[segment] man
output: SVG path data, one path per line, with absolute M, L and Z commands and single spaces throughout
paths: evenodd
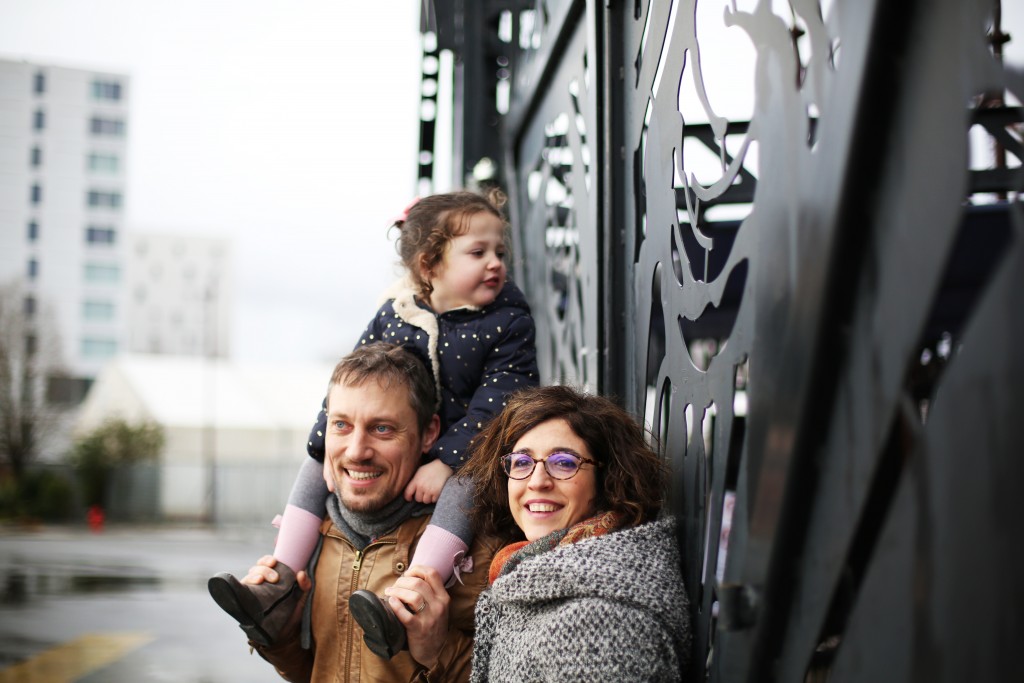
M 429 521 L 432 507 L 404 499 L 404 490 L 439 433 L 439 419 L 434 412 L 436 394 L 431 373 L 415 354 L 382 342 L 359 347 L 337 364 L 328 387 L 325 477 L 334 495 L 328 500 L 328 517 L 321 528 L 322 539 L 313 570 L 316 589 L 308 594 L 312 647 L 301 648 L 300 610 L 293 614 L 281 637 L 271 647 L 249 642 L 287 681 L 384 680 L 468 681 L 471 663 L 473 611 L 477 596 L 486 584 L 486 576 L 495 546 L 478 542 L 470 549 L 473 571 L 464 571 L 448 593 L 434 570 L 407 567 L 418 540 Z M 378 594 L 394 584 L 388 591 L 390 605 L 406 630 L 408 648 L 387 661 L 370 652 L 349 610 L 349 596 L 360 588 Z M 241 582 L 253 585 L 278 581 L 274 558 L 266 555 Z M 303 592 L 313 585 L 305 570 L 295 576 Z

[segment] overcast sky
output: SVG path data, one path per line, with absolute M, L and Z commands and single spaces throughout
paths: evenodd
M 400 271 L 386 225 L 415 194 L 420 62 L 419 1 L 277 0 L 0 0 L 0 56 L 129 74 L 131 78 L 126 226 L 132 230 L 209 234 L 231 238 L 234 254 L 235 308 L 232 347 L 236 359 L 265 361 L 332 361 L 349 350 L 376 307 L 377 296 Z
M 231 237 L 235 260 L 234 356 L 239 359 L 280 361 L 333 360 L 349 349 L 376 307 L 377 296 L 399 272 L 386 224 L 415 195 L 420 59 L 419 0 L 89 0 L 0 0 L 0 55 L 126 73 L 131 75 L 127 227 L 140 231 L 193 232 Z M 706 40 L 706 70 L 715 71 L 716 58 L 743 75 L 731 61 L 746 54 L 750 75 L 753 58 L 733 42 L 722 55 Z M 728 96 L 737 89 L 735 77 L 724 90 L 715 78 L 708 83 L 718 113 L 742 117 L 750 112 L 730 110 Z M 1003 1 L 1004 28 L 1019 26 L 1024 4 Z M 706 25 L 721 24 L 721 4 L 701 3 Z M 1007 48 L 1007 60 L 1020 65 L 1024 36 L 1016 35 Z

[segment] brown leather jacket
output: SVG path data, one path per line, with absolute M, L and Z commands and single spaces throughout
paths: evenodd
M 376 656 L 363 644 L 362 631 L 348 612 L 348 598 L 354 590 L 365 588 L 379 595 L 406 570 L 416 544 L 430 520 L 429 516 L 410 518 L 390 534 L 376 540 L 360 552 L 356 551 L 343 532 L 327 519 L 322 526 L 323 544 L 315 571 L 311 625 L 313 643 L 311 651 L 300 648 L 298 625 L 292 638 L 270 648 L 249 644 L 288 681 L 322 683 L 349 682 L 354 683 L 418 681 L 468 681 L 471 667 L 474 608 L 478 594 L 486 587 L 488 569 L 497 546 L 494 542 L 475 541 L 470 551 L 473 561 L 472 572 L 462 572 L 461 579 L 450 588 L 449 633 L 434 669 L 427 671 L 404 651 L 387 661 Z

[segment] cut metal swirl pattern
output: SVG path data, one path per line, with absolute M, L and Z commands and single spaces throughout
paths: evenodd
M 1018 350 L 1024 341 L 1024 253 L 1021 218 L 1022 108 L 1024 74 L 1000 63 L 999 3 L 769 0 L 602 3 L 564 0 L 531 6 L 531 31 L 515 67 L 505 146 L 519 278 L 538 320 L 538 351 L 545 382 L 572 382 L 617 397 L 648 422 L 673 473 L 668 506 L 678 516 L 695 636 L 691 675 L 694 680 L 893 680 L 907 680 L 1006 679 L 1021 669 L 1000 625 L 1008 618 L 995 589 L 975 585 L 979 566 L 1021 601 L 1021 524 L 1011 510 L 1023 475 L 1021 430 L 1007 429 L 1024 403 L 1024 371 Z M 971 623 L 978 658 L 961 648 L 956 623 Z

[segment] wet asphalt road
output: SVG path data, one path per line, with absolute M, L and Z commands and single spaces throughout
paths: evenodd
M 261 683 L 281 680 L 262 659 L 249 653 L 244 636 L 235 623 L 212 602 L 205 587 L 208 577 L 219 570 L 241 573 L 273 545 L 273 528 L 214 532 L 203 529 L 109 527 L 99 534 L 82 527 L 27 530 L 0 528 L 0 681 L 16 679 L 25 683 L 51 683 L 58 680 L 88 683 L 170 682 L 181 683 Z M 71 673 L 62 678 L 23 674 L 27 662 L 46 659 L 46 653 L 69 643 L 90 643 L 94 656 L 98 643 L 135 643 L 122 651 L 111 647 L 110 663 L 88 665 L 79 657 L 78 666 L 91 672 L 76 675 L 74 657 L 64 665 Z

